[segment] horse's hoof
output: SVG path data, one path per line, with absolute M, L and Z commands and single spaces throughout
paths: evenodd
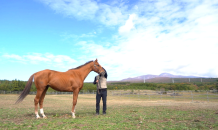
M 71 117 L 75 119 L 76 117 L 77 116 L 73 116 Z
M 47 119 L 46 115 L 45 117 L 44 115 L 43 119 Z
M 36 119 L 40 119 L 40 117 L 36 117 Z

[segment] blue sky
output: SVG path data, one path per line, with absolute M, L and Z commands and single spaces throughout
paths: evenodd
M 29 76 L 38 71 L 46 69 L 50 69 L 63 72 L 83 64 L 88 61 L 98 59 L 100 64 L 107 70 L 109 75 L 108 80 L 120 80 L 125 78 L 139 76 L 149 74 L 158 74 L 166 72 L 173 74 L 202 76 L 209 77 L 218 77 L 218 63 L 217 59 L 218 55 L 218 1 L 214 0 L 180 0 L 176 1 L 170 0 L 144 0 L 116 1 L 110 0 L 106 1 L 98 0 L 22 0 L 14 0 L 0 0 L 0 79 L 6 79 L 11 80 L 15 79 L 24 80 L 28 80 Z M 85 81 L 88 82 L 93 81 L 96 72 L 91 72 Z

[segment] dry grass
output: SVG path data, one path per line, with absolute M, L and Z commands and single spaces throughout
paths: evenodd
M 218 99 L 217 102 L 212 102 L 203 100 L 201 101 L 193 101 L 189 99 L 179 101 L 175 100 L 167 100 L 163 99 L 147 100 L 139 99 L 134 97 L 114 96 L 108 96 L 107 98 L 107 102 L 108 106 L 115 106 L 119 105 L 120 106 L 124 105 L 145 106 L 178 106 L 182 108 L 184 108 L 182 107 L 193 109 L 191 108 L 203 109 L 205 108 L 209 109 L 213 109 L 218 108 Z M 20 104 L 16 105 L 14 104 L 18 96 L 16 95 L 0 95 L 0 108 L 33 108 L 33 102 L 35 95 L 28 95 Z M 57 108 L 66 107 L 66 103 L 68 108 L 72 106 L 72 102 L 73 96 L 71 95 L 46 95 L 44 103 L 44 107 L 47 108 L 45 107 L 51 108 L 49 107 Z M 95 107 L 95 95 L 93 94 L 80 94 L 78 98 L 77 105 L 77 109 L 84 106 L 91 106 Z
M 80 94 L 78 100 L 76 108 L 76 120 L 72 120 L 70 112 L 72 107 L 72 95 L 46 95 L 44 105 L 44 111 L 48 118 L 47 120 L 35 120 L 33 101 L 35 95 L 28 95 L 24 100 L 24 101 L 17 105 L 14 104 L 18 96 L 16 95 L 0 95 L 0 129 L 21 129 L 25 128 L 36 129 L 55 129 L 53 128 L 62 129 L 62 128 L 69 129 L 106 129 L 104 128 L 113 129 L 161 129 L 165 128 L 180 129 L 214 129 L 218 128 L 218 121 L 217 117 L 218 111 L 218 102 L 198 101 L 185 100 L 181 101 L 169 100 L 144 100 L 133 97 L 117 96 L 113 96 L 109 95 L 107 98 L 108 115 L 104 117 L 103 115 L 98 117 L 94 116 L 95 112 L 95 95 L 91 94 Z M 103 124 L 99 122 L 103 122 Z M 102 109 L 102 103 L 101 106 Z

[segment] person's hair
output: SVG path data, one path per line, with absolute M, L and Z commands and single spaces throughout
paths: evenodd
M 106 70 L 102 67 L 105 71 L 104 78 L 105 76 L 106 80 L 108 75 Z
M 96 76 L 93 83 L 94 84 L 96 84 Z

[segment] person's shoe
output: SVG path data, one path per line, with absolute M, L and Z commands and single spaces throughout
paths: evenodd
M 95 112 L 97 113 L 94 115 L 98 116 L 99 114 L 99 112 Z
M 103 112 L 103 115 L 106 115 L 106 112 Z

